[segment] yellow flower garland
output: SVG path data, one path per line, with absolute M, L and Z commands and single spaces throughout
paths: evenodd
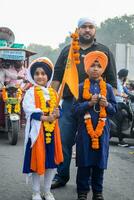
M 15 103 L 14 109 L 15 114 L 16 113 L 20 113 L 21 107 L 20 108 L 20 104 L 22 97 L 22 92 L 20 88 L 18 88 L 16 95 L 16 97 L 15 97 L 18 101 L 16 105 Z M 4 102 L 8 102 L 9 98 L 6 90 L 6 87 L 3 87 L 2 90 L 2 97 Z M 7 112 L 10 114 L 12 111 L 12 105 L 10 103 L 6 103 Z
M 105 107 L 101 106 L 100 105 L 100 110 L 98 123 L 96 128 L 95 131 L 92 124 L 91 115 L 88 113 L 86 113 L 84 117 L 85 122 L 87 131 L 89 135 L 91 138 L 92 144 L 92 148 L 95 149 L 99 149 L 99 137 L 102 135 L 105 124 L 106 116 L 107 116 Z M 83 89 L 83 98 L 87 100 L 90 100 L 92 96 L 92 94 L 90 92 L 90 81 L 89 79 L 85 79 Z M 106 88 L 106 84 L 101 77 L 99 84 L 100 88 L 100 94 L 106 97 L 106 92 L 107 94 Z
M 41 106 L 40 107 L 43 112 L 43 114 L 44 112 L 46 116 L 47 115 L 51 114 L 54 110 L 54 109 L 56 106 L 57 98 L 56 93 L 53 88 L 49 87 L 48 89 L 50 97 L 49 106 L 50 107 L 47 107 L 46 100 L 44 96 L 43 90 L 38 86 L 36 86 L 35 89 L 39 98 L 40 98 L 40 102 Z M 56 120 L 55 121 L 51 123 L 46 121 L 42 123 L 44 124 L 43 125 L 45 129 L 46 135 L 45 133 L 46 137 L 46 144 L 52 143 L 51 142 L 51 138 L 53 130 L 54 131 Z

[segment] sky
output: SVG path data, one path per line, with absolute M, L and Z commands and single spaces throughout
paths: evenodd
M 32 43 L 44 45 L 49 45 L 53 48 L 57 48 L 59 43 L 63 43 L 67 35 L 68 37 L 70 32 L 74 32 L 77 25 L 78 20 L 82 17 L 86 17 L 93 18 L 98 26 L 108 18 L 113 18 L 117 16 L 120 17 L 126 14 L 129 15 L 134 14 L 134 5 L 133 0 L 129 0 L 125 1 L 121 0 L 100 0 L 96 1 L 86 0 L 0 0 L 0 27 L 6 27 L 10 28 L 13 32 L 15 36 L 15 43 L 22 43 L 27 46 Z

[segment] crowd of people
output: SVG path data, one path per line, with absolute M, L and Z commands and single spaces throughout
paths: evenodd
M 115 59 L 108 47 L 100 43 L 96 39 L 96 25 L 94 20 L 87 18 L 79 18 L 77 29 L 79 37 L 79 46 L 80 62 L 77 66 L 79 81 L 79 96 L 77 101 L 73 96 L 68 86 L 65 85 L 63 96 L 62 106 L 57 105 L 58 91 L 61 85 L 67 62 L 70 45 L 66 46 L 61 52 L 54 67 L 51 61 L 45 57 L 34 60 L 30 65 L 27 71 L 27 79 L 32 86 L 27 90 L 23 100 L 23 107 L 26 117 L 25 140 L 24 144 L 25 150 L 24 156 L 23 173 L 28 174 L 32 174 L 32 200 L 40 200 L 44 198 L 47 200 L 56 200 L 50 190 L 65 186 L 70 178 L 70 166 L 72 155 L 72 147 L 76 143 L 76 157 L 77 175 L 76 180 L 78 200 L 87 200 L 87 194 L 92 190 L 93 195 L 91 200 L 104 200 L 103 189 L 104 170 L 107 168 L 108 157 L 109 153 L 110 124 L 109 117 L 118 113 L 118 109 L 124 108 L 128 111 L 127 106 L 124 105 L 123 98 L 127 96 L 124 87 L 129 70 L 123 69 L 118 72 L 118 80 L 117 77 Z M 5 82 L 9 85 L 23 85 L 23 82 L 26 78 L 26 72 L 22 62 L 15 62 L 11 63 L 10 69 L 6 69 L 9 67 L 1 58 L 0 63 L 0 90 Z M 44 175 L 44 192 L 41 197 L 40 184 L 40 175 Z M 119 132 L 119 144 L 123 146 L 124 142 L 121 132 L 121 123 L 120 121 Z M 0 98 L 0 103 L 2 107 L 2 101 Z

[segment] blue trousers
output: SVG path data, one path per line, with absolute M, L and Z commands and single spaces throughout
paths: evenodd
M 79 193 L 83 192 L 87 192 L 90 191 L 90 187 L 92 187 L 93 194 L 94 193 L 101 193 L 103 190 L 103 181 L 104 169 L 101 169 L 97 167 L 78 167 L 77 172 L 77 177 L 76 181 L 77 187 L 77 192 Z
M 68 98 L 64 100 L 63 99 L 62 108 L 62 115 L 60 119 L 59 118 L 59 123 L 61 134 L 62 146 L 63 150 L 64 162 L 57 167 L 57 173 L 55 177 L 57 179 L 65 183 L 69 180 L 70 176 L 70 165 L 72 154 L 72 146 L 73 146 L 75 142 L 75 138 L 77 126 L 76 120 L 72 115 L 72 108 L 73 98 Z

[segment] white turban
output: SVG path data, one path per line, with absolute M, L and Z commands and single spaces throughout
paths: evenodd
M 84 17 L 86 18 L 80 18 L 78 22 L 78 28 L 79 28 L 86 23 L 89 23 L 95 26 L 96 26 L 96 23 L 94 19 L 88 18 Z

